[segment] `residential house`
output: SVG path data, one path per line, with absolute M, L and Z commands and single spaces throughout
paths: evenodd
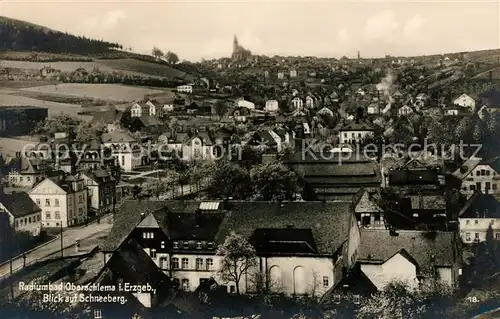
M 492 239 L 500 241 L 500 204 L 495 197 L 489 194 L 484 194 L 477 190 L 468 200 L 459 213 L 460 233 L 463 242 L 467 244 L 481 242 L 487 240 L 488 232 L 491 232 Z
M 311 95 L 307 95 L 305 99 L 305 102 L 306 108 L 311 109 L 315 107 L 317 103 L 316 104 L 317 99 L 313 96 Z
M 162 124 L 156 117 L 149 115 L 144 115 L 140 117 L 134 117 L 128 126 L 128 127 L 131 132 L 135 132 L 139 131 L 149 133 L 155 133 L 160 131 L 161 129 Z
M 204 131 L 200 131 L 195 134 L 183 142 L 182 151 L 182 155 L 184 160 L 209 159 L 214 159 L 214 156 L 217 154 L 215 144 L 208 132 Z
M 298 73 L 297 70 L 293 69 L 291 70 L 290 71 L 290 78 L 296 78 Z
M 41 210 L 26 192 L 13 192 L 7 195 L 4 191 L 3 186 L 0 185 L 0 213 L 7 214 L 10 226 L 16 231 L 25 231 L 30 233 L 34 236 L 39 236 L 41 229 Z
M 491 194 L 496 195 L 500 194 L 499 183 L 500 185 L 500 163 L 498 159 L 494 159 L 488 160 L 475 157 L 471 157 L 459 168 L 453 173 L 455 177 L 462 181 L 461 190 L 462 193 L 470 197 L 476 191 L 480 191 L 486 194 Z
M 468 109 L 468 111 L 473 112 L 475 111 L 476 103 L 474 99 L 468 95 L 464 93 L 461 95 L 453 101 L 453 104 Z
M 263 109 L 267 112 L 273 113 L 278 112 L 279 108 L 279 104 L 278 101 L 273 99 L 274 100 L 270 100 L 266 101 L 265 108 Z
M 449 116 L 458 116 L 462 111 L 463 107 L 455 104 L 454 105 L 450 105 L 446 106 L 443 108 L 444 112 L 444 115 Z
M 88 215 L 87 196 L 87 190 L 83 179 L 80 174 L 74 175 L 68 175 L 62 177 L 46 178 L 33 187 L 28 193 L 30 197 L 42 210 L 41 222 L 43 227 L 68 227 L 82 223 L 86 220 Z
M 293 110 L 298 110 L 296 111 L 302 110 L 303 106 L 303 101 L 300 97 L 296 96 L 290 101 Z
M 285 75 L 284 77 L 284 72 L 278 72 L 277 74 L 277 78 L 281 80 L 284 79 Z
M 274 291 L 297 296 L 306 294 L 320 296 L 342 279 L 343 273 L 355 264 L 359 242 L 359 230 L 349 202 L 328 203 L 324 202 L 251 202 L 235 201 L 213 202 L 178 201 L 162 202 L 158 201 L 141 203 L 137 201 L 131 201 L 124 205 L 124 211 L 118 215 L 103 250 L 107 259 L 113 258 L 114 253 L 131 238 L 138 241 L 144 250 L 164 273 L 177 282 L 179 288 L 193 292 L 199 285 L 213 277 L 220 285 L 226 285 L 227 292 L 236 292 L 236 283 L 223 281 L 218 274 L 222 256 L 216 255 L 217 247 L 223 244 L 228 235 L 234 232 L 246 239 L 254 246 L 257 254 L 257 267 L 249 269 L 243 276 L 239 284 L 239 292 L 244 293 L 256 292 L 254 277 L 261 272 L 267 274 L 265 284 Z
M 108 171 L 101 169 L 97 169 L 99 170 L 84 171 L 81 175 L 88 192 L 87 198 L 89 215 L 92 213 L 96 215 L 108 213 L 113 211 L 116 203 L 116 181 Z
M 283 158 L 283 163 L 290 168 L 297 169 L 304 172 L 305 189 L 304 190 L 304 199 L 309 200 L 352 200 L 352 197 L 362 188 L 372 193 L 379 188 L 381 181 L 380 169 L 376 163 L 360 154 L 354 152 L 344 153 L 332 153 L 327 156 L 323 153 L 311 152 L 298 152 Z
M 101 138 L 103 143 L 103 146 L 111 150 L 112 154 L 117 160 L 118 164 L 124 171 L 128 172 L 141 165 L 142 161 L 143 153 L 139 143 L 130 133 L 123 131 L 116 131 L 111 133 L 104 133 Z
M 8 174 L 8 184 L 13 187 L 30 188 L 45 177 L 45 171 L 43 168 L 43 161 L 38 158 L 29 158 L 23 156 L 13 159 L 10 165 L 10 171 Z
M 364 228 L 385 229 L 386 227 L 384 221 L 384 214 L 383 210 L 377 203 L 371 194 L 362 187 L 354 196 L 352 202 L 354 212 L 360 228 Z
M 341 126 L 339 130 L 339 144 L 355 144 L 359 142 L 363 139 L 369 136 L 373 135 L 374 130 L 372 126 L 366 123 L 362 122 L 349 122 Z
M 177 86 L 177 92 L 188 93 L 193 93 L 193 88 L 194 84 L 187 84 L 189 85 L 185 85 Z
M 434 232 L 399 230 L 383 230 L 361 229 L 361 241 L 358 258 L 362 271 L 379 290 L 383 289 L 390 283 L 396 281 L 405 283 L 412 288 L 417 288 L 419 284 L 428 280 L 436 280 L 453 287 L 457 286 L 461 269 L 461 246 L 458 232 Z
M 130 109 L 130 113 L 132 118 L 140 117 L 148 115 L 150 115 L 150 107 L 147 105 L 142 105 L 138 103 L 135 103 Z
M 405 105 L 398 109 L 398 116 L 400 117 L 407 116 L 413 113 L 414 112 L 412 108 L 410 106 L 406 105 Z

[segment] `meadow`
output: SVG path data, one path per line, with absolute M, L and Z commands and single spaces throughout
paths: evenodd
M 9 94 L 2 92 L 0 95 L 0 106 L 9 106 L 13 107 L 18 106 L 27 106 L 44 107 L 48 109 L 49 118 L 64 113 L 87 120 L 89 117 L 82 117 L 77 114 L 82 110 L 81 106 L 76 104 L 62 103 L 55 102 L 42 100 L 21 96 Z

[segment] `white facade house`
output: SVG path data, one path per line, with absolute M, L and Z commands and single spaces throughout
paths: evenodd
M 102 138 L 103 146 L 110 149 L 113 155 L 122 169 L 127 172 L 131 171 L 142 164 L 142 159 L 143 153 L 139 143 L 130 133 L 126 132 L 118 131 L 110 133 L 103 133 Z
M 250 110 L 254 110 L 255 108 L 255 104 L 249 101 L 247 101 L 243 99 L 242 99 L 238 101 L 237 104 L 238 107 L 242 107 L 246 108 Z
M 468 95 L 464 93 L 452 102 L 454 103 L 452 104 L 457 105 L 463 107 L 463 108 L 467 108 L 470 112 L 474 112 L 475 110 L 476 103 L 474 99 Z
M 306 108 L 314 108 L 315 106 L 315 99 L 311 96 L 307 95 L 305 101 L 306 99 Z
M 266 102 L 264 110 L 267 112 L 269 112 L 273 113 L 278 111 L 279 109 L 279 104 L 277 100 L 268 100 Z
M 183 144 L 182 149 L 182 153 L 183 159 L 188 161 L 198 159 L 204 159 L 209 160 L 214 159 L 214 144 L 206 132 L 201 132 L 186 140 Z
M 299 97 L 294 97 L 291 101 L 292 106 L 294 110 L 301 110 L 303 107 L 303 100 Z
M 131 107 L 131 117 L 141 117 L 143 112 L 143 108 L 140 104 L 136 103 Z
M 284 79 L 284 73 L 282 72 L 278 72 L 277 74 L 277 78 L 280 79 Z
M 298 73 L 297 70 L 293 69 L 294 70 L 290 70 L 290 77 L 292 78 L 296 78 Z
M 88 210 L 87 203 L 87 190 L 81 177 L 77 175 L 75 176 L 68 175 L 60 178 L 47 178 L 42 181 L 33 188 L 28 193 L 30 197 L 41 209 L 41 222 L 43 227 L 66 227 L 79 224 L 83 222 L 87 219 Z
M 187 84 L 189 85 L 185 85 L 177 86 L 177 92 L 188 93 L 193 93 L 193 84 Z
M 372 136 L 374 131 L 372 127 L 365 123 L 353 123 L 348 124 L 339 129 L 339 144 L 354 144 L 369 136 Z
M 34 236 L 39 236 L 41 229 L 41 210 L 26 192 L 14 192 L 10 194 L 5 194 L 1 185 L 0 188 L 0 214 L 7 214 L 10 226 L 16 231 L 24 231 L 28 232 Z
M 492 194 L 496 195 L 500 194 L 500 176 L 498 168 L 498 164 L 496 160 L 489 161 L 483 160 L 480 158 L 474 157 L 469 159 L 458 169 L 452 174 L 462 181 L 461 190 L 462 193 L 470 196 L 477 191 L 480 191 L 486 194 Z
M 174 108 L 174 105 L 172 104 L 165 104 L 163 107 L 164 114 L 165 113 L 173 112 Z
M 156 106 L 150 101 L 147 101 L 146 104 L 148 108 L 149 114 L 147 115 L 152 116 L 156 116 L 157 114 L 156 110 Z
M 460 236 L 464 244 L 469 244 L 487 241 L 488 232 L 490 232 L 494 240 L 500 241 L 500 205 L 496 198 L 492 195 L 484 194 L 477 190 L 468 200 L 459 213 Z

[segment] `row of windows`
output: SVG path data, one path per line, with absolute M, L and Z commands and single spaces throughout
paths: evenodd
M 492 219 L 490 223 L 490 224 L 494 224 L 495 223 L 495 219 Z M 469 225 L 470 224 L 470 220 L 466 220 L 466 225 Z M 479 220 L 474 220 L 474 224 L 478 224 L 479 222 Z
M 490 182 L 486 182 L 485 185 L 485 190 L 491 190 L 489 189 L 496 190 L 497 190 L 497 184 L 491 184 Z M 476 185 L 470 185 L 469 188 L 471 191 L 475 191 L 476 189 L 481 190 L 482 186 L 482 184 L 481 182 L 477 182 Z M 466 189 L 464 186 L 464 190 Z
M 51 207 L 51 200 L 47 198 L 46 200 L 45 198 L 45 207 Z M 54 207 L 58 207 L 60 206 L 60 202 L 59 199 L 54 199 Z M 40 199 L 36 199 L 36 204 L 41 207 L 41 201 Z M 70 204 L 71 206 L 71 201 Z
M 477 170 L 476 172 L 476 176 L 490 176 L 490 170 L 480 169 L 482 170 Z M 492 171 L 492 175 L 495 176 L 496 174 L 496 172 L 494 171 Z
M 466 233 L 466 241 L 470 241 L 471 239 L 471 233 Z M 479 240 L 480 238 L 479 233 L 474 233 L 474 240 Z M 495 235 L 495 239 L 498 240 L 500 240 L 500 233 L 496 233 Z
M 26 225 L 33 223 L 40 222 L 40 215 L 35 215 L 37 216 L 32 216 L 19 219 L 16 219 L 15 222 L 15 228 L 17 228 L 21 226 Z
M 356 133 L 351 133 L 351 137 L 354 138 L 356 138 Z M 348 138 L 348 133 L 344 133 L 344 138 Z M 361 138 L 362 136 L 362 134 L 360 133 L 358 133 L 358 138 Z
M 16 176 L 10 176 L 9 179 L 10 182 L 13 183 L 18 183 L 16 182 L 22 183 L 24 182 L 24 178 L 23 176 L 19 176 L 19 178 Z M 28 182 L 32 182 L 32 180 L 31 176 L 26 176 L 26 181 Z M 33 181 L 37 182 L 41 178 L 35 177 Z
M 56 220 L 60 220 L 61 218 L 60 211 L 56 211 L 54 214 L 54 219 Z M 47 211 L 46 213 L 45 211 L 45 216 L 47 217 L 44 217 L 48 220 L 52 219 L 52 215 L 51 212 Z
M 182 242 L 174 241 L 173 244 L 173 249 L 181 249 L 179 248 L 190 249 L 191 247 L 190 243 L 191 242 L 187 241 Z M 143 232 L 143 239 L 154 239 L 154 233 L 152 232 Z M 202 249 L 203 247 L 202 242 L 196 242 L 196 249 Z M 213 249 L 214 247 L 214 243 L 212 242 L 208 242 L 207 244 L 207 248 L 209 249 Z M 161 243 L 161 248 L 164 249 L 165 247 L 165 243 L 163 240 Z
M 185 270 L 192 269 L 189 262 L 189 258 L 184 258 L 180 259 L 174 256 L 171 260 L 171 269 L 178 270 Z M 203 258 L 196 258 L 195 265 L 195 270 L 204 270 L 209 271 L 213 270 L 213 258 L 208 258 L 204 260 Z M 161 257 L 159 261 L 161 269 L 168 269 L 168 257 Z M 151 258 L 156 258 L 156 250 L 152 249 L 150 253 Z

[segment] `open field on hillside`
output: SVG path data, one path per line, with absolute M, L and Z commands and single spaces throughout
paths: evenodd
M 14 157 L 17 151 L 22 151 L 24 147 L 27 150 L 31 148 L 30 145 L 33 145 L 39 142 L 37 138 L 26 136 L 22 137 L 10 138 L 4 137 L 0 137 L 0 153 L 4 157 Z
M 49 117 L 53 117 L 63 113 L 69 114 L 69 115 L 82 118 L 83 119 L 87 119 L 87 117 L 82 117 L 77 114 L 82 110 L 81 106 L 76 104 L 62 103 L 47 101 L 40 100 L 21 96 L 8 94 L 0 94 L 0 106 L 35 106 L 48 108 Z
M 96 99 L 105 100 L 118 101 L 116 102 L 134 101 L 143 99 L 146 94 L 148 95 L 160 93 L 164 91 L 151 89 L 140 87 L 128 86 L 116 84 L 91 84 L 69 83 L 63 83 L 61 84 L 27 88 L 22 90 L 46 94 L 53 94 Z
M 22 61 L 4 60 L 0 60 L 0 66 L 19 69 L 41 69 L 44 67 L 50 67 L 65 72 L 72 72 L 77 69 L 82 68 L 90 72 L 96 68 L 103 72 L 112 72 L 114 71 L 129 75 L 135 75 L 144 77 L 165 78 L 173 79 L 176 78 L 185 79 L 188 81 L 193 79 L 192 75 L 167 65 L 142 61 L 130 58 L 123 59 L 95 60 L 90 62 L 86 61 L 38 62 Z
M 16 89 L 32 87 L 46 85 L 50 85 L 58 83 L 58 81 L 52 80 L 44 80 L 40 81 L 36 80 L 30 81 L 14 81 L 0 80 L 0 88 L 9 88 Z

